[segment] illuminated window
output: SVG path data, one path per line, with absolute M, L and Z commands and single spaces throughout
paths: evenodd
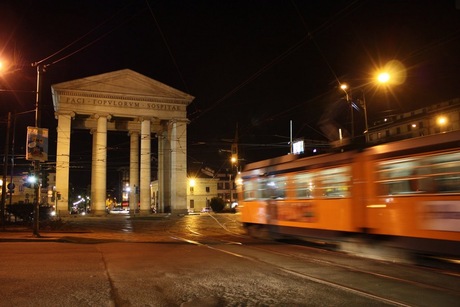
M 286 177 L 273 177 L 275 176 L 267 178 L 263 180 L 262 189 L 262 198 L 271 199 L 283 199 L 285 198 L 286 190 Z
M 296 198 L 312 198 L 313 196 L 314 185 L 313 176 L 311 173 L 303 173 L 295 176 L 294 181 L 295 190 L 295 194 Z
M 426 193 L 456 193 L 460 192 L 460 152 L 453 153 L 443 153 L 414 158 L 395 159 L 379 163 L 377 173 L 379 192 L 382 195 L 400 195 Z
M 339 167 L 328 169 L 323 170 L 317 173 L 321 184 L 320 188 L 322 197 L 331 198 L 337 198 L 350 197 L 351 175 L 351 166 L 342 166 L 344 167 Z

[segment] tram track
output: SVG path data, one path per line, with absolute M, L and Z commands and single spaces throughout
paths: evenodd
M 174 235 L 171 235 L 171 238 L 192 244 L 205 247 L 220 252 L 250 261 L 258 263 L 265 265 L 267 264 L 285 273 L 308 280 L 312 282 L 335 288 L 335 289 L 350 292 L 357 295 L 370 299 L 374 301 L 395 306 L 411 306 L 399 301 L 393 300 L 351 287 L 348 287 L 338 283 L 332 282 L 326 279 L 320 278 L 288 269 L 282 266 L 278 265 L 262 260 L 258 257 L 249 256 L 244 253 L 238 252 L 232 252 L 226 249 L 217 247 L 208 243 L 202 243 L 198 241 L 192 240 Z
M 153 229 L 150 222 L 142 220 L 132 220 L 117 218 L 110 223 L 99 225 L 104 219 L 96 219 L 86 222 L 88 226 L 100 230 L 95 233 L 99 239 L 107 237 L 111 243 L 114 237 L 123 242 L 158 243 L 176 241 L 209 249 L 218 253 L 222 253 L 243 261 L 250 261 L 258 265 L 279 271 L 295 280 L 303 279 L 310 282 L 322 285 L 327 289 L 341 292 L 368 300 L 375 305 L 410 306 L 457 306 L 460 299 L 460 276 L 453 274 L 445 274 L 441 271 L 363 258 L 308 246 L 256 239 L 244 234 L 239 226 L 237 218 L 223 215 L 210 215 L 210 217 L 204 216 L 200 219 L 191 217 L 158 222 Z
M 217 237 L 215 232 L 212 236 L 204 234 L 197 230 L 190 231 L 190 236 L 184 236 L 184 233 L 170 233 L 171 238 L 192 244 L 199 245 L 243 259 L 270 266 L 293 276 L 299 277 L 313 282 L 368 298 L 377 303 L 396 306 L 428 306 L 442 302 L 447 306 L 456 304 L 460 298 L 458 289 L 453 285 L 458 284 L 458 276 L 450 276 L 453 281 L 449 287 L 447 282 L 441 286 L 422 278 L 418 278 L 432 274 L 437 274 L 437 278 L 441 278 L 440 271 L 431 271 L 420 268 L 412 268 L 391 263 L 387 264 L 382 261 L 371 260 L 323 250 L 319 252 L 316 248 L 314 258 L 311 253 L 313 249 L 304 247 L 273 242 L 267 245 L 266 241 L 256 240 L 240 234 L 235 234 L 222 226 L 222 232 Z M 333 257 L 353 259 L 353 261 L 370 263 L 378 267 L 374 270 L 366 269 L 361 269 L 355 265 L 349 265 L 328 259 Z M 391 274 L 391 269 L 396 267 L 398 271 Z M 239 238 L 241 242 L 234 241 L 229 238 Z M 385 272 L 382 267 L 387 266 L 389 271 Z M 409 273 L 398 273 L 404 269 Z M 449 278 L 449 275 L 442 275 L 442 278 Z M 393 289 L 387 293 L 386 289 Z M 188 237 L 193 236 L 193 241 Z M 403 274 L 407 274 L 406 279 Z

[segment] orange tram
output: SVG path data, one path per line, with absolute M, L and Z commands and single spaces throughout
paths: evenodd
M 243 169 L 239 187 L 241 220 L 248 233 L 254 236 L 268 235 L 272 238 L 299 237 L 336 243 L 351 242 L 365 243 L 369 246 L 383 245 L 426 254 L 460 256 L 460 130 L 446 133 L 426 136 L 369 147 L 307 157 L 288 155 L 249 164 Z

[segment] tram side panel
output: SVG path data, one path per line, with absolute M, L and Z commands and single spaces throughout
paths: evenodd
M 259 180 L 256 176 L 255 178 L 250 178 L 244 179 L 243 183 L 239 188 L 239 197 L 242 201 L 241 200 L 239 204 L 238 209 L 241 213 L 241 222 L 245 225 L 255 224 L 266 225 L 268 220 L 267 207 L 267 202 L 263 200 L 260 194 Z
M 422 249 L 426 247 L 433 250 L 447 247 L 445 253 L 460 254 L 460 150 L 451 150 L 449 151 L 425 151 L 409 155 L 395 155 L 383 158 L 376 157 L 369 159 L 366 169 L 370 184 L 369 190 L 373 191 L 373 196 L 366 205 L 366 226 L 370 233 L 388 236 L 393 236 L 393 240 L 408 242 L 412 248 Z
M 284 186 L 290 187 L 285 199 L 276 200 L 276 218 L 271 222 L 282 227 L 289 228 L 290 233 L 295 229 L 307 229 L 340 232 L 356 231 L 353 219 L 353 201 L 351 197 L 352 189 L 352 169 L 351 164 L 340 164 L 334 166 L 319 168 L 313 168 L 306 171 L 291 173 L 284 180 L 288 183 Z M 307 230 L 302 232 L 308 234 Z
M 363 180 L 361 172 L 357 171 L 356 161 L 344 163 L 331 159 L 326 166 L 317 166 L 309 159 L 310 166 L 304 170 L 260 177 L 245 178 L 241 195 L 242 202 L 240 206 L 241 220 L 245 226 L 254 225 L 270 225 L 271 231 L 285 234 L 307 236 L 321 235 L 329 237 L 339 235 L 343 232 L 357 232 L 362 226 L 363 213 L 362 206 L 362 200 L 353 198 L 353 182 Z

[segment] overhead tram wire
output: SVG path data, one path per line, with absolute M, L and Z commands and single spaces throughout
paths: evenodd
M 325 56 L 322 50 L 316 41 L 313 35 L 314 32 L 317 33 L 323 31 L 332 26 L 332 23 L 328 20 L 334 20 L 334 22 L 338 22 L 341 18 L 345 18 L 351 11 L 350 7 L 351 9 L 356 3 L 360 1 L 356 0 L 348 4 L 345 8 L 338 12 L 332 17 L 321 25 L 320 27 L 313 32 L 309 31 L 308 26 L 303 16 L 299 10 L 297 5 L 296 5 L 294 0 L 291 0 L 291 2 L 295 8 L 298 15 L 303 25 L 309 39 L 317 49 L 320 56 L 322 57 L 331 73 L 336 81 L 339 87 L 341 83 L 336 73 L 328 60 Z M 352 9 L 354 10 L 358 8 L 358 6 Z
M 314 45 L 318 51 L 319 55 L 322 57 L 331 73 L 338 84 L 341 85 L 337 75 L 314 38 L 313 34 L 320 33 L 331 27 L 333 23 L 328 20 L 336 22 L 351 13 L 350 9 L 359 1 L 357 0 L 354 1 L 349 4 L 343 9 L 330 18 L 316 29 L 312 31 L 308 31 L 308 27 L 296 4 L 294 0 L 290 0 L 300 18 L 302 22 L 307 33 L 305 37 L 290 48 L 278 57 L 273 60 L 256 73 L 256 74 L 248 79 L 244 84 L 245 85 L 257 77 L 263 72 L 298 48 L 302 44 L 307 41 L 311 41 Z M 318 97 L 312 98 L 314 99 L 309 99 L 290 108 L 276 114 L 277 118 L 281 115 L 286 114 L 314 100 L 318 99 Z M 324 134 L 308 125 L 304 124 L 301 128 L 305 126 L 309 127 L 317 133 L 324 136 Z M 228 94 L 221 99 L 221 100 L 225 99 L 230 95 Z M 272 116 L 265 120 L 271 120 L 274 118 Z M 359 7 L 354 7 L 353 10 L 357 9 Z M 239 88 L 233 90 L 236 92 Z M 324 94 L 319 96 L 326 95 Z
M 226 94 L 222 97 L 216 101 L 209 107 L 204 110 L 198 114 L 196 118 L 191 120 L 191 123 L 198 118 L 203 115 L 217 107 L 219 104 L 237 92 L 248 84 L 256 79 L 266 71 L 280 61 L 286 57 L 291 53 L 302 45 L 305 41 L 305 37 L 304 37 L 293 45 L 291 47 L 268 63 L 252 75 L 247 79 L 231 90 Z
M 256 79 L 266 71 L 285 58 L 301 46 L 306 42 L 311 40 L 317 47 L 320 51 L 320 53 L 324 58 L 324 56 L 319 48 L 316 44 L 313 39 L 313 33 L 319 33 L 325 30 L 331 26 L 332 22 L 327 21 L 320 26 L 316 29 L 310 32 L 305 36 L 295 43 L 280 55 L 276 57 L 257 71 L 247 79 L 238 85 L 212 104 L 212 105 L 204 110 L 198 114 L 195 118 L 191 119 L 191 124 L 200 117 L 210 111 L 217 107 L 222 102 L 230 97 L 248 84 Z M 359 1 L 355 0 L 339 13 L 345 11 Z M 333 73 L 337 81 L 339 80 L 335 75 L 331 67 L 329 68 Z M 333 22 L 337 22 L 337 19 L 330 18 Z M 328 63 L 327 59 L 325 63 Z M 304 24 L 306 26 L 305 21 Z
M 134 14 L 129 17 L 119 24 L 115 26 L 109 31 L 101 35 L 95 39 L 86 44 L 80 48 L 52 62 L 47 66 L 55 64 L 70 57 L 91 46 L 107 36 L 123 25 L 135 18 L 138 14 Z M 44 62 L 45 60 L 49 59 L 63 51 L 74 44 L 82 39 L 106 23 L 114 18 L 119 14 L 120 11 L 115 14 L 99 25 L 91 30 L 81 37 L 72 43 L 63 48 L 52 55 L 40 61 L 35 63 L 35 64 Z M 123 10 L 129 5 L 127 5 L 121 9 Z
M 162 39 L 167 49 L 173 63 L 182 82 L 187 93 L 191 92 L 190 91 L 187 85 L 179 67 L 166 38 L 152 9 L 148 1 L 149 0 L 145 0 L 147 6 L 153 19 Z

